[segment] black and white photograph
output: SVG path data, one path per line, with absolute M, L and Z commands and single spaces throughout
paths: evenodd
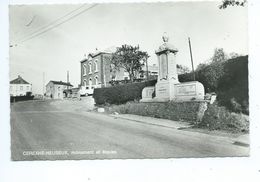
M 248 1 L 225 1 L 165 2 L 109 3 L 45 4 L 19 4 L 9 5 L 9 76 L 11 155 L 11 161 L 54 160 L 134 159 L 206 158 L 211 157 L 248 157 L 250 150 L 248 68 Z

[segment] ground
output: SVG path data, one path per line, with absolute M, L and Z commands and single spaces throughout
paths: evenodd
M 209 133 L 196 132 L 187 130 L 179 130 L 175 128 L 153 124 L 146 122 L 138 122 L 134 120 L 112 116 L 89 111 L 93 109 L 92 98 L 77 101 L 79 100 L 50 101 L 28 101 L 15 103 L 11 105 L 11 155 L 12 160 L 42 160 L 77 159 L 133 159 L 156 158 L 203 157 L 242 156 L 249 156 L 249 146 L 245 145 L 237 145 L 234 141 L 234 137 L 228 136 L 213 135 Z

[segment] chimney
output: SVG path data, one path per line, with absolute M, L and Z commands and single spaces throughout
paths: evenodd
M 67 71 L 67 83 L 69 83 L 69 71 Z
M 69 71 L 67 71 L 67 82 L 69 85 Z M 69 86 L 67 84 L 67 89 L 69 89 Z

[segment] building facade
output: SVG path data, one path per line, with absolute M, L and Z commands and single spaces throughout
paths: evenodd
M 102 87 L 106 87 L 110 85 L 109 82 L 113 80 L 122 80 L 127 79 L 129 78 L 127 73 L 122 69 L 118 71 L 116 71 L 111 63 L 111 58 L 112 54 L 108 52 L 98 52 L 94 54 L 89 54 L 87 58 L 83 59 L 81 62 L 81 86 L 85 87 L 88 89 L 98 88 Z
M 15 80 L 10 81 L 10 86 L 9 93 L 10 91 L 10 96 L 23 96 L 27 95 L 27 94 L 32 92 L 32 84 L 31 84 L 23 79 L 19 74 L 18 78 L 14 79 Z
M 74 86 L 69 83 L 64 82 L 60 81 L 49 81 L 49 82 L 46 86 L 46 91 L 45 95 L 47 98 L 54 99 L 63 99 L 65 96 L 64 90 L 70 89 Z

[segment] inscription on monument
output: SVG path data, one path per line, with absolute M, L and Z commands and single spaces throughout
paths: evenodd
M 160 84 L 162 85 L 158 85 L 158 87 L 156 89 L 156 96 L 163 97 L 161 98 L 169 97 L 169 88 L 167 84 Z
M 177 95 L 183 96 L 190 95 L 196 95 L 196 84 L 193 84 L 189 85 L 183 85 L 177 86 Z

